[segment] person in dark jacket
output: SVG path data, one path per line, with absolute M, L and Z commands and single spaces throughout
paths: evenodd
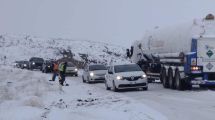
M 61 86 L 62 84 L 62 87 L 65 80 L 65 74 L 67 66 L 67 62 L 63 62 L 59 64 L 59 82 Z

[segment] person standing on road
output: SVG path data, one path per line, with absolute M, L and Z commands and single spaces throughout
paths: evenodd
M 53 73 L 52 80 L 49 81 L 55 81 L 55 79 L 58 74 L 58 62 L 56 60 L 53 65 Z
M 67 62 L 63 62 L 59 64 L 59 82 L 61 86 L 62 84 L 62 87 L 65 80 L 65 74 L 67 66 Z

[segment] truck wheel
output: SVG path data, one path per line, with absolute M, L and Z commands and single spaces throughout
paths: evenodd
M 173 74 L 173 70 L 170 68 L 169 67 L 168 74 L 168 80 L 169 86 L 171 89 L 175 89 L 174 81 Z
M 164 88 L 168 88 L 168 83 L 166 75 L 166 70 L 164 69 L 162 69 L 162 73 L 161 77 L 162 75 L 163 86 Z
M 160 70 L 160 82 L 163 83 L 162 72 L 162 70 Z
M 176 88 L 178 90 L 183 90 L 183 82 L 180 76 L 180 74 L 178 70 L 176 70 L 175 73 L 175 80 L 176 84 L 175 82 Z

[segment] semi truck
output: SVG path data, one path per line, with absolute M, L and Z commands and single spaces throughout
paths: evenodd
M 154 80 L 159 79 L 162 83 L 165 89 L 166 88 L 176 89 L 180 90 L 191 89 L 193 85 L 198 85 L 201 87 L 215 87 L 215 24 L 214 15 L 208 14 L 205 18 L 201 19 L 194 19 L 193 21 L 165 28 L 161 28 L 157 27 L 154 30 L 146 32 L 142 40 L 135 41 L 132 45 L 130 49 L 127 49 L 127 55 L 131 60 L 133 62 L 138 64 L 147 74 L 149 80 Z

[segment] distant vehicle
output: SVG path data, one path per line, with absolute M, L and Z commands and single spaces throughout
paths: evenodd
M 22 61 L 15 61 L 13 65 L 15 66 L 13 67 L 20 68 L 21 66 L 20 62 Z
M 67 64 L 66 73 L 64 74 L 74 76 L 78 76 L 78 69 L 72 62 L 68 62 Z
M 45 60 L 42 65 L 42 67 L 41 71 L 44 73 L 52 72 L 53 70 L 53 61 L 51 60 Z
M 87 65 L 86 67 L 85 65 L 84 71 L 82 77 L 84 83 L 86 82 L 90 83 L 93 82 L 97 82 L 102 81 L 102 83 L 105 79 L 105 75 L 107 71 L 107 68 L 103 65 Z
M 109 90 L 111 89 L 116 92 L 120 90 L 119 89 L 139 88 L 141 88 L 144 90 L 147 90 L 148 88 L 147 76 L 146 75 L 142 70 L 137 64 L 125 64 L 121 65 L 114 65 L 109 68 L 105 78 L 105 85 L 107 90 Z
M 25 68 L 26 69 L 30 68 L 29 67 L 29 61 L 21 61 L 20 64 L 20 68 L 23 69 Z
M 29 64 L 29 69 L 31 70 L 36 69 L 40 69 L 41 70 L 42 69 L 42 65 L 44 61 L 43 58 L 36 57 L 32 57 L 31 59 L 30 57 Z

